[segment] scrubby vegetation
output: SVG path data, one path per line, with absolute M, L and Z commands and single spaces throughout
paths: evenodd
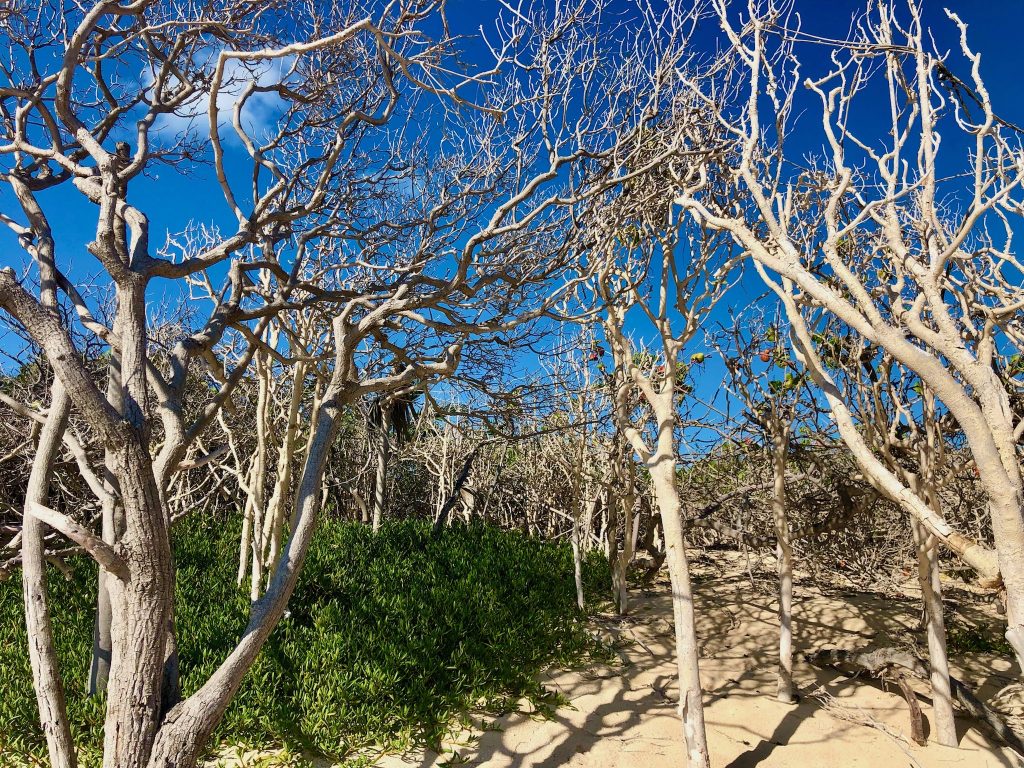
M 396 749 L 418 743 L 436 743 L 466 716 L 494 714 L 513 708 L 522 696 L 541 708 L 553 703 L 552 695 L 537 682 L 537 674 L 549 664 L 572 665 L 606 652 L 590 634 L 575 602 L 570 548 L 481 524 L 451 526 L 434 536 L 428 524 L 413 521 L 385 524 L 377 535 L 366 526 L 326 519 L 309 555 L 310 564 L 296 590 L 292 609 L 259 656 L 214 737 L 213 744 L 284 745 L 333 758 L 370 743 Z M 189 520 L 175 529 L 181 678 L 184 695 L 192 694 L 229 652 L 245 623 L 250 601 L 228 573 L 238 541 L 237 519 L 206 516 Z M 92 645 L 96 566 L 88 557 L 70 559 L 68 578 L 53 574 L 55 640 L 66 675 L 70 721 L 87 763 L 100 759 L 104 700 L 83 695 Z M 46 749 L 40 728 L 27 653 L 20 578 L 16 574 L 0 588 L 0 754 L 45 757 Z M 595 552 L 584 564 L 589 594 L 603 596 L 610 590 L 607 562 Z

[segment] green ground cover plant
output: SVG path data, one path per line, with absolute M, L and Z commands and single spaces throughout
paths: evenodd
M 372 744 L 391 749 L 437 743 L 470 716 L 500 714 L 524 696 L 541 707 L 552 705 L 551 695 L 535 679 L 549 664 L 576 665 L 608 653 L 587 631 L 586 614 L 576 609 L 570 547 L 483 525 L 454 525 L 433 537 L 428 523 L 410 521 L 386 524 L 376 536 L 365 526 L 326 519 L 318 535 L 286 619 L 278 627 L 246 679 L 215 736 L 212 745 L 282 746 L 335 759 Z M 178 580 L 177 621 L 184 694 L 192 693 L 233 646 L 247 618 L 248 596 L 234 584 L 239 526 L 234 519 L 207 517 L 182 521 L 174 533 Z M 71 560 L 69 575 L 50 572 L 54 630 L 68 693 L 69 716 L 86 765 L 98 756 L 102 740 L 103 700 L 83 695 L 91 645 L 96 569 L 88 557 Z M 15 575 L 0 587 L 0 753 L 31 760 L 45 757 L 28 662 L 20 580 Z M 584 567 L 589 595 L 603 598 L 611 590 L 607 561 L 595 552 Z

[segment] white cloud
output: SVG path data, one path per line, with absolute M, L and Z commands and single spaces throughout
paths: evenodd
M 270 86 L 284 82 L 293 61 L 289 58 L 255 62 L 242 62 L 232 58 L 226 62 L 217 99 L 219 133 L 223 142 L 240 143 L 233 124 L 235 106 L 250 83 L 255 82 L 259 86 Z M 178 108 L 177 112 L 159 116 L 154 126 L 155 137 L 171 140 L 183 135 L 193 140 L 209 140 L 210 93 L 206 89 Z M 286 102 L 273 92 L 256 92 L 247 99 L 241 113 L 241 124 L 246 133 L 258 141 L 271 129 L 286 109 Z M 215 68 L 216 56 L 212 52 L 204 67 L 212 74 Z M 148 88 L 153 82 L 152 73 L 146 71 L 142 83 Z

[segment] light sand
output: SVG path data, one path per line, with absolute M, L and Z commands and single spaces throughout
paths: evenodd
M 756 591 L 733 558 L 696 567 L 698 627 L 702 642 L 701 676 L 704 688 L 709 745 L 714 766 L 870 767 L 905 766 L 1015 766 L 1019 763 L 1009 750 L 997 748 L 977 723 L 958 715 L 959 749 L 911 743 L 906 703 L 894 685 L 887 690 L 877 680 L 846 678 L 834 672 L 818 670 L 799 659 L 794 676 L 803 694 L 797 705 L 781 704 L 775 698 L 776 605 L 768 579 L 760 580 Z M 465 764 L 502 768 L 581 766 L 601 768 L 683 768 L 682 730 L 675 710 L 676 676 L 672 653 L 671 608 L 668 586 L 661 582 L 652 589 L 634 593 L 630 616 L 620 621 L 607 616 L 600 624 L 610 636 L 629 642 L 621 648 L 622 665 L 549 675 L 544 682 L 572 701 L 549 721 L 522 713 L 505 716 L 466 745 L 451 745 L 458 753 L 387 756 L 376 763 L 383 768 L 401 768 Z M 912 596 L 823 595 L 816 589 L 796 587 L 796 653 L 827 646 L 854 648 L 873 642 L 885 645 L 916 627 L 918 606 Z M 985 701 L 1019 674 L 1009 660 L 988 655 L 953 659 L 953 673 L 974 687 Z M 930 710 L 926 686 L 919 686 L 921 706 L 927 720 Z

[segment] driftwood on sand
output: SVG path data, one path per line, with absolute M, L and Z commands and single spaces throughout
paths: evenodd
M 911 724 L 911 736 L 915 742 L 922 745 L 926 743 L 921 712 L 914 694 L 907 681 L 908 676 L 927 681 L 929 677 L 928 669 L 924 663 L 909 651 L 886 647 L 854 650 L 826 648 L 804 655 L 807 662 L 819 667 L 831 667 L 852 676 L 864 672 L 876 677 L 895 680 L 909 705 Z M 957 678 L 950 676 L 951 689 L 956 701 L 968 714 L 977 719 L 1024 760 L 1024 741 L 1011 729 L 1002 716 L 975 696 L 968 686 Z

